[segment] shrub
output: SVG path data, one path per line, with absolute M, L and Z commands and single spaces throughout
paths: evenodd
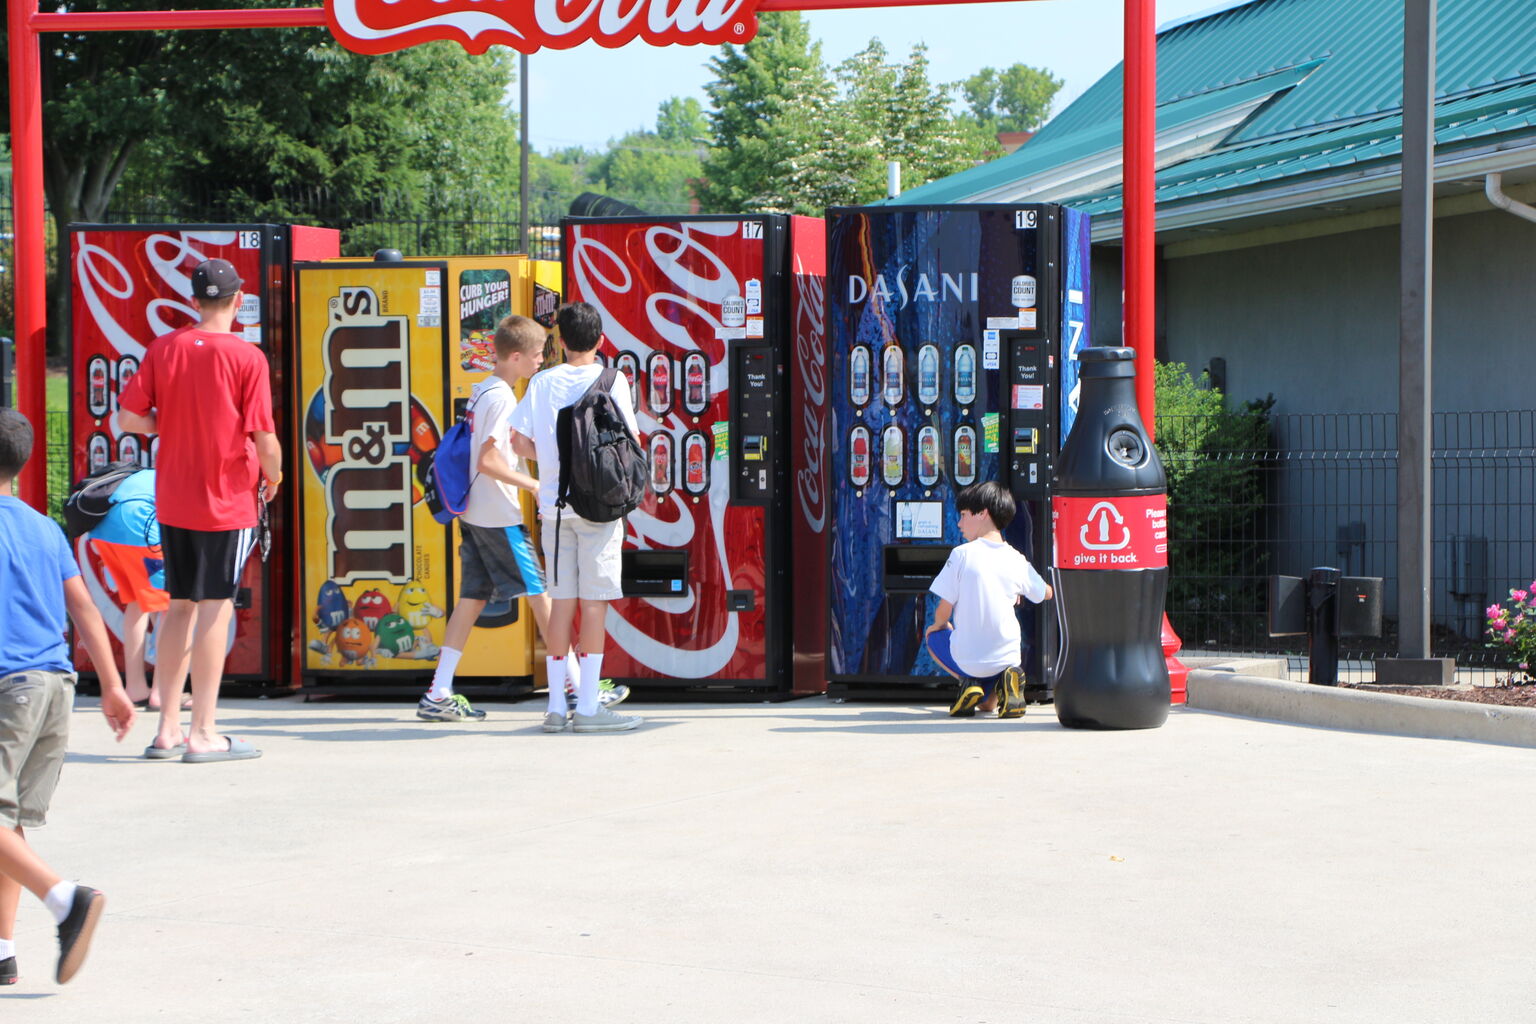
M 1531 665 L 1536 662 L 1536 581 L 1532 581 L 1529 589 L 1510 589 L 1508 601 L 1491 605 L 1485 611 L 1487 618 L 1487 633 L 1490 639 L 1488 646 L 1505 652 L 1526 681 L 1532 681 Z

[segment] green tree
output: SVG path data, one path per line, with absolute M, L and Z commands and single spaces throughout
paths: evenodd
M 775 197 L 776 205 L 815 213 L 830 205 L 868 202 L 885 197 L 887 162 L 900 163 L 904 184 L 910 186 L 955 173 L 974 165 L 988 150 L 988 138 L 967 119 L 956 118 L 950 111 L 953 87 L 929 82 L 926 46 L 916 45 L 905 63 L 889 62 L 885 48 L 877 39 L 837 68 L 835 98 L 829 103 L 815 97 L 791 106 L 792 121 L 802 128 L 791 157 L 792 171 Z
M 818 42 L 813 40 L 804 17 L 798 13 L 771 13 L 760 16 L 758 35 L 741 47 L 725 44 L 707 65 L 716 77 L 705 86 L 712 108 L 708 116 L 713 145 L 703 164 L 704 178 L 698 189 L 699 200 L 707 212 L 742 212 L 792 208 L 784 204 L 780 183 L 793 173 L 795 164 L 811 147 L 803 110 L 823 108 L 833 102 L 833 91 Z
M 610 145 L 609 150 L 593 166 L 591 173 L 594 184 L 603 193 L 652 213 L 687 213 L 691 208 L 694 184 L 702 173 L 702 158 L 707 146 L 708 122 L 697 99 L 675 97 L 660 104 L 655 131 L 633 131 Z
M 989 133 L 1031 131 L 1038 129 L 1048 119 L 1054 98 L 1065 82 L 1047 70 L 1017 63 L 1000 71 L 987 67 L 958 84 L 974 117 Z
M 1252 642 L 1256 638 L 1242 636 L 1244 610 L 1258 606 L 1268 565 L 1264 531 L 1270 411 L 1274 397 L 1228 409 L 1225 397 L 1203 377 L 1195 381 L 1183 363 L 1156 363 L 1156 444 L 1168 481 L 1169 555 L 1170 578 L 1166 609 L 1177 633 L 1191 645 Z

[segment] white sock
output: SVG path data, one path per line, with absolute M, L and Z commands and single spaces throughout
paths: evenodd
M 565 695 L 567 671 L 567 658 L 546 656 L 546 662 L 548 686 L 548 712 L 564 716 L 568 710 Z
M 580 674 L 578 688 L 577 713 L 584 715 L 592 715 L 598 710 L 600 694 L 599 683 L 603 658 L 603 654 L 584 654 L 579 657 Z
M 444 647 L 440 651 L 430 690 L 427 695 L 429 699 L 439 701 L 447 699 L 453 695 L 453 680 L 457 665 L 462 657 L 463 651 Z
M 0 961 L 15 956 L 15 945 L 14 940 L 8 939 L 0 939 Z
M 68 915 L 71 910 L 77 886 L 74 882 L 64 880 L 52 887 L 44 898 L 45 905 L 54 916 L 56 924 L 61 924 Z

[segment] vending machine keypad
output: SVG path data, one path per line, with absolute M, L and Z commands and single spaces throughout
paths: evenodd
M 773 412 L 777 397 L 778 373 L 771 348 L 765 345 L 735 345 L 730 353 L 732 397 L 731 449 L 732 501 L 750 504 L 767 504 L 771 498 L 773 476 L 764 465 L 770 459 L 769 438 L 773 430 Z

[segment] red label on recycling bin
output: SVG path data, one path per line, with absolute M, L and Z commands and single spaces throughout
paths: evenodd
M 1055 557 L 1054 566 L 1061 569 L 1154 569 L 1166 567 L 1168 550 L 1166 494 L 1128 497 L 1053 497 L 1052 502 Z

